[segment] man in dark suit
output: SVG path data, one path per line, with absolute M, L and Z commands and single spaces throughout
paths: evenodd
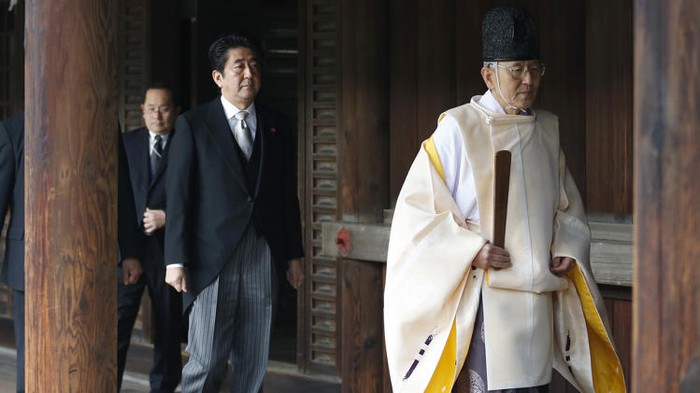
M 275 269 L 284 269 L 291 285 L 297 289 L 303 281 L 301 228 L 296 175 L 294 133 L 284 116 L 254 101 L 261 85 L 259 48 L 248 38 L 240 35 L 231 35 L 219 39 L 208 49 L 213 79 L 221 91 L 221 96 L 180 116 L 176 124 L 177 134 L 172 142 L 166 185 L 168 198 L 165 247 L 166 281 L 177 290 L 184 292 L 185 308 L 191 305 L 188 344 L 189 360 L 183 369 L 182 392 L 217 392 L 225 375 L 227 359 L 231 358 L 233 366 L 231 392 L 259 392 L 267 366 L 272 318 L 276 294 Z
M 146 89 L 144 102 L 141 107 L 146 126 L 124 134 L 123 139 L 129 167 L 133 198 L 136 208 L 136 215 L 128 218 L 136 221 L 141 228 L 140 251 L 140 263 L 123 263 L 119 271 L 118 302 L 118 380 L 120 388 L 133 326 L 138 314 L 143 292 L 147 288 L 151 299 L 154 327 L 154 363 L 150 373 L 150 392 L 173 392 L 180 380 L 182 365 L 180 347 L 182 327 L 182 296 L 164 282 L 165 268 L 163 257 L 164 228 L 166 219 L 165 171 L 167 164 L 170 141 L 174 134 L 174 124 L 179 111 L 174 102 L 172 89 L 162 84 L 153 84 Z
M 9 209 L 11 215 L 6 237 L 4 262 L 0 276 L 0 281 L 12 289 L 12 306 L 17 355 L 17 392 L 24 392 L 24 155 L 23 151 L 24 141 L 24 114 L 20 113 L 0 122 L 0 233 L 4 224 L 6 215 Z
M 24 113 L 20 113 L 0 122 L 0 233 L 4 224 L 6 213 L 10 211 L 10 221 L 7 233 L 4 261 L 0 275 L 0 281 L 12 289 L 14 330 L 17 350 L 16 363 L 16 392 L 25 391 L 24 370 L 25 315 L 24 258 L 25 232 L 24 213 Z M 133 199 L 129 198 L 131 191 L 128 169 L 121 138 L 119 137 L 119 166 L 119 192 L 118 215 L 122 217 L 135 215 Z M 136 256 L 137 240 L 135 236 L 137 229 L 131 220 L 120 219 L 118 225 L 119 251 L 119 260 L 126 264 L 138 263 Z

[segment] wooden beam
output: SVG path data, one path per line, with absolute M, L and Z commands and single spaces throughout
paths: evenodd
M 633 227 L 631 223 L 619 223 L 609 220 L 590 221 L 592 238 L 591 245 L 591 266 L 597 283 L 627 287 L 632 287 L 632 253 L 633 249 L 632 238 Z M 383 224 L 360 224 L 337 222 L 323 222 L 322 227 L 322 247 L 320 255 L 330 258 L 342 257 L 354 260 L 386 264 L 390 227 L 390 217 L 393 211 L 386 211 L 388 221 Z M 348 253 L 342 254 L 338 248 L 336 241 L 339 232 L 343 227 L 348 233 L 350 247 Z
M 116 390 L 116 368 L 117 158 L 117 4 L 117 0 L 26 0 L 26 131 L 25 135 L 26 223 L 26 392 L 107 392 Z
M 636 392 L 696 392 L 700 374 L 700 262 L 700 243 L 697 236 L 700 231 L 700 182 L 696 179 L 700 163 L 700 111 L 700 74 L 696 71 L 700 60 L 700 36 L 697 21 L 700 17 L 700 3 L 685 1 L 637 0 L 635 4 L 634 92 L 635 186 L 634 198 L 635 222 L 635 290 L 633 296 L 633 386 Z

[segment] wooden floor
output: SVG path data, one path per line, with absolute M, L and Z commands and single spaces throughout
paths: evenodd
M 304 375 L 298 372 L 294 364 L 272 361 L 268 369 L 263 388 L 263 393 L 335 393 L 340 392 L 340 384 L 327 378 Z M 134 393 L 149 392 L 147 371 L 148 373 L 150 354 L 148 348 L 135 346 L 130 352 L 127 361 L 127 368 L 123 382 L 122 393 Z M 14 348 L 0 347 L 0 393 L 15 393 L 15 365 L 16 356 Z M 221 392 L 226 392 L 225 387 Z

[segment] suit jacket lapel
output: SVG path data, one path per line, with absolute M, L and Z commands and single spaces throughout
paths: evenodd
M 256 197 L 258 196 L 263 175 L 265 165 L 266 143 L 266 133 L 268 129 L 267 118 L 264 108 L 259 105 L 256 105 L 257 119 L 257 126 L 256 137 L 260 139 L 259 167 L 253 196 Z
M 134 172 L 137 188 L 140 190 L 146 190 L 149 188 L 150 168 L 150 155 L 149 157 L 150 149 L 149 150 L 150 144 L 149 132 L 145 127 L 141 132 L 139 136 L 137 145 L 132 147 L 130 145 L 129 149 L 134 148 L 134 156 L 137 160 L 136 164 L 138 169 Z
M 223 160 L 231 170 L 234 178 L 244 189 L 248 190 L 248 186 L 243 167 L 238 159 L 238 154 L 236 151 L 235 140 L 227 120 L 224 113 L 223 107 L 219 97 L 209 104 L 208 112 L 206 120 L 206 125 L 209 137 L 211 137 Z

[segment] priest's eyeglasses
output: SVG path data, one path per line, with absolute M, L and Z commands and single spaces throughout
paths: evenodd
M 545 66 L 543 63 L 529 64 L 518 64 L 510 66 L 504 66 L 495 62 L 491 64 L 497 67 L 502 68 L 508 71 L 513 78 L 520 80 L 524 78 L 527 72 L 529 72 L 533 78 L 538 78 L 544 76 L 545 72 Z

